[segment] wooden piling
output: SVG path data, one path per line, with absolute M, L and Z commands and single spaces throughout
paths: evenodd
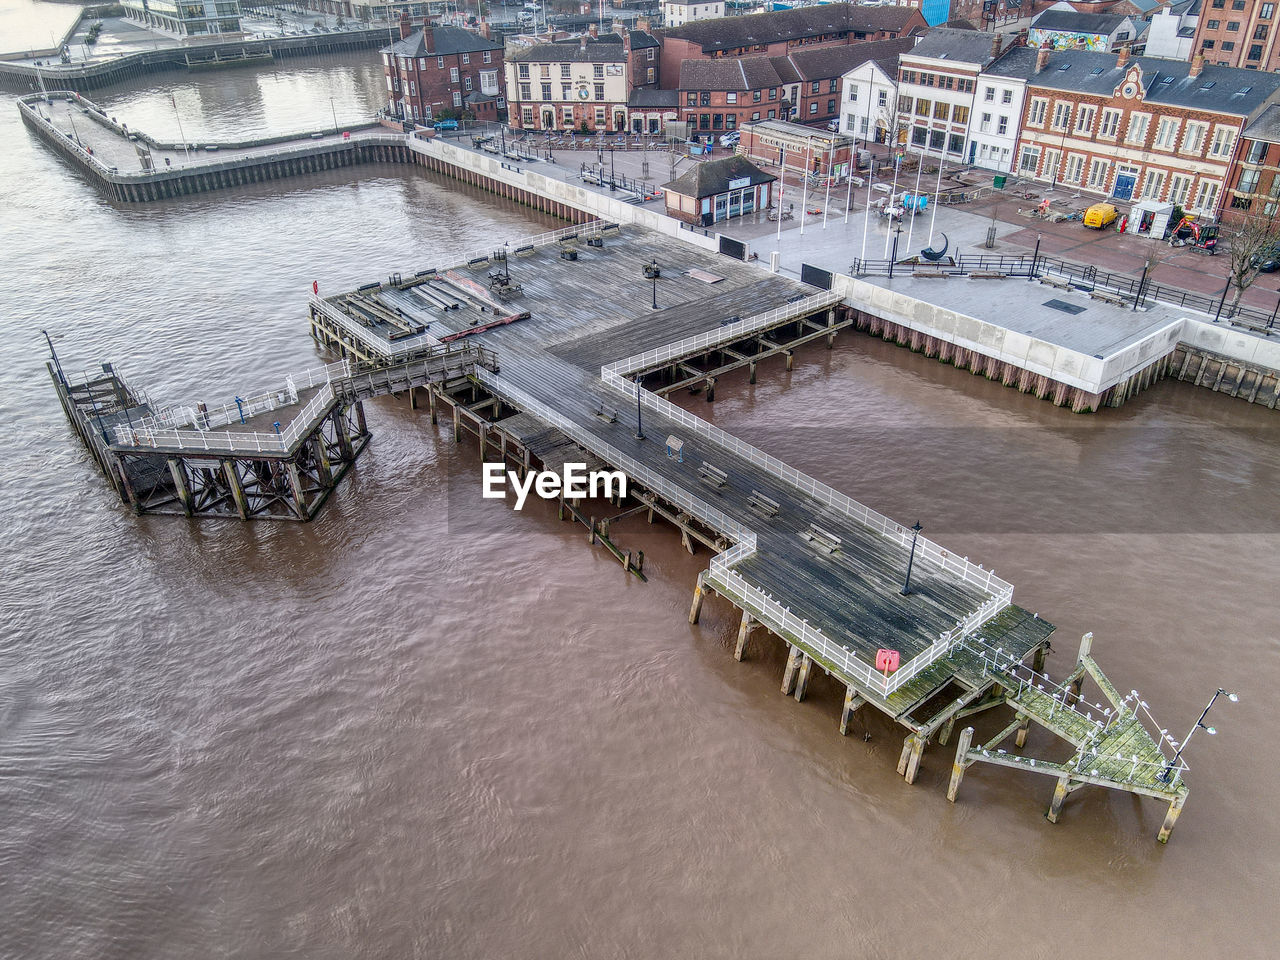
M 974 727 L 967 727 L 962 730 L 957 745 L 956 756 L 953 764 L 953 768 L 948 787 L 947 796 L 948 801 L 954 803 L 967 766 L 966 758 L 974 732 Z
M 1165 818 L 1156 839 L 1162 843 L 1167 843 L 1171 833 L 1176 823 L 1186 799 L 1186 794 L 1184 793 L 1176 797 L 1170 804 Z
M 795 687 L 795 682 L 801 659 L 804 655 L 796 645 L 790 645 L 788 659 L 785 669 L 781 688 L 784 695 L 791 695 Z
M 705 571 L 698 574 L 692 603 L 689 616 L 689 624 L 696 624 L 699 622 L 700 614 L 705 592 Z
M 865 702 L 852 685 L 848 685 L 846 691 L 841 716 L 839 731 L 842 736 L 847 735 L 849 723 L 855 713 Z
M 1070 779 L 1066 775 L 1058 779 L 1054 794 L 1045 817 L 1052 823 L 1057 823 L 1065 800 L 1069 793 Z
M 747 610 L 743 610 L 740 626 L 734 652 L 734 657 L 735 661 L 741 662 L 743 659 L 747 642 L 753 625 L 753 617 Z
M 797 672 L 794 696 L 797 702 L 802 702 L 807 691 L 807 685 L 812 671 L 813 659 L 806 654 L 802 653 L 798 672 Z

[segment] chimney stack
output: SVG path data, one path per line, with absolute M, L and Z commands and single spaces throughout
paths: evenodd
M 591 38 L 594 39 L 598 38 L 598 28 L 597 24 L 593 23 L 588 26 L 588 33 Z
M 1130 51 L 1129 50 L 1129 46 L 1125 43 L 1118 52 L 1117 63 L 1117 68 L 1122 68 L 1126 66 L 1129 60 Z
M 432 21 L 428 19 L 424 19 L 422 29 L 424 46 L 427 53 L 434 53 L 434 26 Z
M 487 40 L 492 40 L 492 32 L 490 23 L 486 20 L 479 25 L 479 32 L 481 36 Z
M 1035 69 L 1037 75 L 1047 68 L 1051 50 L 1047 47 L 1042 47 L 1037 54 Z
M 636 19 L 634 29 L 638 31 L 648 33 L 651 29 L 651 21 L 647 18 L 641 18 Z
M 412 31 L 411 21 L 408 12 L 404 11 L 401 15 L 399 22 L 399 31 L 400 39 L 407 39 Z
M 1192 59 L 1188 77 L 1197 77 L 1202 73 L 1205 63 L 1205 59 L 1203 54 L 1198 54 Z
M 1003 36 L 997 32 L 993 37 L 991 49 L 991 59 L 995 60 L 1001 55 Z

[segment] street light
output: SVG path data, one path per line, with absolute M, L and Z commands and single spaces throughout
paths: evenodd
M 656 299 L 656 285 L 660 272 L 655 258 L 652 259 L 650 271 L 653 289 L 653 296 L 652 309 L 658 309 L 658 305 Z
M 904 585 L 900 592 L 904 597 L 910 593 L 910 579 L 916 545 L 918 536 L 922 529 L 922 525 L 917 521 L 912 527 L 913 535 Z
M 60 384 L 66 389 L 68 385 L 51 337 L 46 330 L 42 329 L 41 332 L 46 340 L 53 360 Z
M 893 236 L 892 252 L 889 264 L 889 269 L 888 278 L 892 280 L 898 246 L 899 238 L 902 231 L 901 223 L 900 222 L 895 225 Z
M 1033 258 L 1028 277 L 1029 282 L 1037 277 L 1038 269 L 1038 252 L 1040 247 L 1042 235 L 1037 233 L 1037 238 L 1033 254 Z
M 615 173 L 616 175 L 615 156 L 615 149 L 613 145 L 609 146 L 611 164 L 610 185 L 611 192 L 616 190 Z
M 643 374 L 638 374 L 635 381 L 636 387 L 637 417 L 637 427 L 635 439 L 640 440 L 645 440 L 642 427 L 641 397 Z
M 1216 735 L 1216 728 L 1209 726 L 1205 726 L 1203 722 L 1207 714 L 1219 697 L 1225 695 L 1232 702 L 1238 702 L 1238 695 L 1234 693 L 1229 693 L 1220 687 L 1210 700 L 1188 734 L 1180 744 L 1175 755 L 1159 776 L 1161 780 L 1167 783 L 1172 780 L 1173 772 L 1179 761 L 1181 754 L 1194 735 L 1197 729 L 1204 728 L 1209 735 Z
M 334 99 L 336 98 L 330 97 L 331 109 L 333 117 L 335 132 L 338 132 L 338 122 L 336 116 L 336 109 Z

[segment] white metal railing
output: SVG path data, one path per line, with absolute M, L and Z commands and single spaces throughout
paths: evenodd
M 611 372 L 621 377 L 676 359 L 717 347 L 741 338 L 758 330 L 768 328 L 791 319 L 798 318 L 843 301 L 844 295 L 830 291 L 826 291 L 764 313 L 755 315 L 712 331 L 687 338 L 612 363 L 603 368 L 602 377 Z
M 500 249 L 504 250 L 508 256 L 513 256 L 516 250 L 521 248 L 546 246 L 575 236 L 583 238 L 599 234 L 610 224 L 603 220 L 595 219 L 581 224 L 507 242 L 503 244 L 491 244 L 486 249 L 469 252 L 461 262 L 465 264 L 474 261 L 491 257 L 493 253 Z

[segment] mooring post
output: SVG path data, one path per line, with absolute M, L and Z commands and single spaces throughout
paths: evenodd
M 852 685 L 847 686 L 841 716 L 839 731 L 842 736 L 847 735 L 848 727 L 853 715 L 865 702 L 855 691 Z
M 487 423 L 482 419 L 477 422 L 478 447 L 479 451 L 479 460 L 483 463 L 485 458 L 487 446 L 487 436 L 488 430 Z
M 916 734 L 910 737 L 911 747 L 904 775 L 907 784 L 913 784 L 917 777 L 922 756 L 926 743 L 925 737 Z
M 589 542 L 590 545 L 594 545 L 596 540 L 596 520 L 593 515 L 590 519 Z
M 689 624 L 696 624 L 699 622 L 700 614 L 705 592 L 705 571 L 698 573 L 692 604 L 689 615 Z
M 714 401 L 714 395 L 716 379 L 715 377 L 707 377 L 706 382 L 706 402 L 710 403 Z
M 223 471 L 238 512 L 240 519 L 247 520 L 249 516 L 247 501 L 234 460 L 223 460 Z
M 783 695 L 791 695 L 795 687 L 795 680 L 803 653 L 796 645 L 790 645 L 788 658 L 781 687 Z
M 437 397 L 435 385 L 428 385 L 428 399 L 431 423 L 435 426 L 438 422 L 437 405 Z
M 756 365 L 757 365 L 755 360 L 751 360 L 749 363 L 749 383 L 754 385 L 757 381 Z
M 1047 644 L 1043 644 L 1036 648 L 1033 658 L 1032 669 L 1036 674 L 1043 674 L 1048 651 Z
M 735 661 L 741 662 L 743 659 L 748 638 L 752 628 L 753 622 L 753 618 L 749 611 L 743 609 L 740 626 L 734 652 L 734 657 Z
M 836 315 L 834 307 L 828 311 L 827 320 L 827 326 L 829 331 L 826 337 L 827 350 L 833 349 L 834 341 L 836 333 L 833 329 Z
M 948 802 L 955 802 L 959 787 L 967 767 L 967 753 L 969 749 L 974 731 L 974 727 L 967 727 L 962 730 L 957 745 L 957 749 L 947 793 Z
M 455 442 L 460 444 L 462 437 L 460 419 L 459 404 L 455 401 L 452 408 L 453 418 L 453 427 Z
M 192 500 L 181 461 L 177 458 L 171 457 L 168 460 L 168 465 L 174 484 L 177 495 L 182 505 L 184 513 L 188 516 L 192 516 Z
M 807 690 L 807 684 L 811 674 L 813 662 L 812 658 L 806 654 L 802 654 L 799 670 L 797 675 L 795 691 L 794 695 L 797 702 L 801 702 L 803 699 Z
M 783 353 L 786 359 L 786 363 L 785 367 L 786 371 L 790 372 L 793 370 L 794 360 L 794 354 L 792 350 L 784 350 Z
M 1057 823 L 1064 803 L 1069 791 L 1069 777 L 1065 776 L 1058 779 L 1054 794 L 1049 808 L 1045 817 L 1052 823 Z
M 359 436 L 366 436 L 368 432 L 366 419 L 362 401 L 356 400 L 351 407 L 355 413 L 357 432 Z
M 1175 798 L 1170 804 L 1165 818 L 1157 837 L 1158 841 L 1162 843 L 1167 843 L 1170 835 L 1177 821 L 1186 798 L 1185 793 Z

